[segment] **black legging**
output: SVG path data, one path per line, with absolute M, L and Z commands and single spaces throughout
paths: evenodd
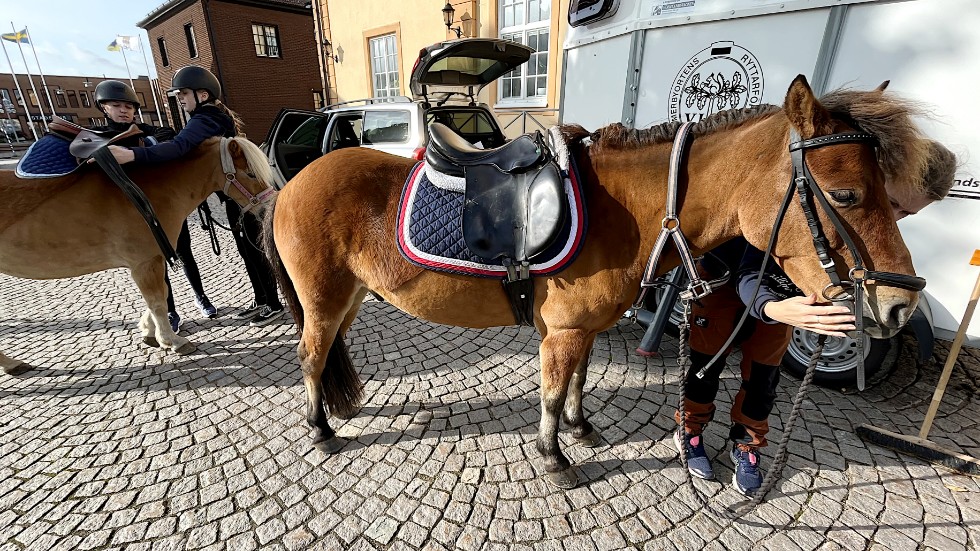
M 197 296 L 204 296 L 204 291 L 199 269 L 197 264 L 192 254 L 191 243 L 187 221 L 185 219 L 177 239 L 176 250 L 183 263 L 183 270 L 191 287 Z M 167 271 L 165 271 L 165 278 L 168 292 L 167 299 L 168 312 L 176 312 L 172 288 Z
M 255 304 L 260 305 L 266 305 L 274 309 L 281 309 L 282 305 L 279 299 L 275 277 L 260 247 L 261 225 L 257 217 L 250 213 L 246 213 L 242 216 L 240 206 L 234 201 L 227 198 L 224 202 L 229 223 L 239 252 L 243 260 L 255 297 Z

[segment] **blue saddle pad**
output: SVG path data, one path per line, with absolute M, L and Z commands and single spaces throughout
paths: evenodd
M 480 277 L 503 278 L 508 273 L 500 260 L 489 260 L 473 254 L 465 244 L 462 229 L 462 215 L 465 198 L 464 193 L 443 189 L 433 184 L 427 176 L 423 161 L 413 169 L 406 182 L 400 203 L 397 225 L 399 251 L 409 262 L 427 269 Z M 565 178 L 565 191 L 570 207 L 570 215 L 554 244 L 536 258 L 529 268 L 534 276 L 547 276 L 561 271 L 574 260 L 582 244 L 587 226 L 587 219 L 580 181 L 573 166 Z
M 17 176 L 21 178 L 51 178 L 63 176 L 72 172 L 80 166 L 75 158 L 69 151 L 70 141 L 51 135 L 45 135 L 31 146 L 18 163 L 16 169 Z

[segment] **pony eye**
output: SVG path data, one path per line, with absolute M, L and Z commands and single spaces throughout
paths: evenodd
M 246 174 L 249 178 L 255 178 L 255 174 L 253 172 L 249 171 L 247 171 Z
M 858 198 L 856 194 L 853 190 L 845 189 L 840 190 L 833 190 L 828 193 L 834 201 L 843 205 L 848 206 L 854 204 Z

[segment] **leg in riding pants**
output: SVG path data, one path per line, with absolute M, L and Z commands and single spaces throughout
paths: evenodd
M 767 446 L 766 435 L 769 429 L 768 418 L 773 408 L 780 374 L 779 365 L 789 343 L 792 328 L 783 324 L 767 324 L 750 317 L 745 323 L 755 323 L 751 334 L 741 345 L 742 354 L 741 369 L 742 383 L 732 407 L 730 438 L 735 442 L 754 448 Z M 719 382 L 729 350 L 715 364 L 701 380 L 696 375 L 711 359 L 729 337 L 744 307 L 734 288 L 726 285 L 701 300 L 701 305 L 694 304 L 692 310 L 690 345 L 691 349 L 691 364 L 686 380 L 685 413 L 685 428 L 688 433 L 699 435 L 714 415 L 715 409 L 714 401 L 719 389 Z M 674 417 L 679 421 L 679 410 Z
M 228 199 L 224 201 L 229 222 L 232 228 L 237 248 L 243 260 L 249 280 L 253 288 L 256 305 L 268 305 L 274 310 L 282 308 L 278 295 L 275 277 L 260 247 L 261 224 L 257 217 L 250 213 L 246 213 L 242 217 L 239 205 L 232 200 Z
M 205 294 L 199 268 L 193 256 L 187 221 L 185 219 L 178 236 L 176 247 L 176 252 L 181 259 L 183 264 L 183 270 L 192 289 L 198 297 L 204 296 Z M 167 300 L 168 312 L 176 312 L 171 283 L 169 279 L 168 271 L 165 271 L 165 276 L 168 292 Z

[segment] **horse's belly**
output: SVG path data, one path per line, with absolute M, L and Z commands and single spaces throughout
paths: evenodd
M 473 328 L 484 328 L 500 326 L 515 325 L 515 319 L 499 280 L 465 277 L 426 271 L 395 290 L 379 293 L 393 305 L 408 314 L 439 324 Z

